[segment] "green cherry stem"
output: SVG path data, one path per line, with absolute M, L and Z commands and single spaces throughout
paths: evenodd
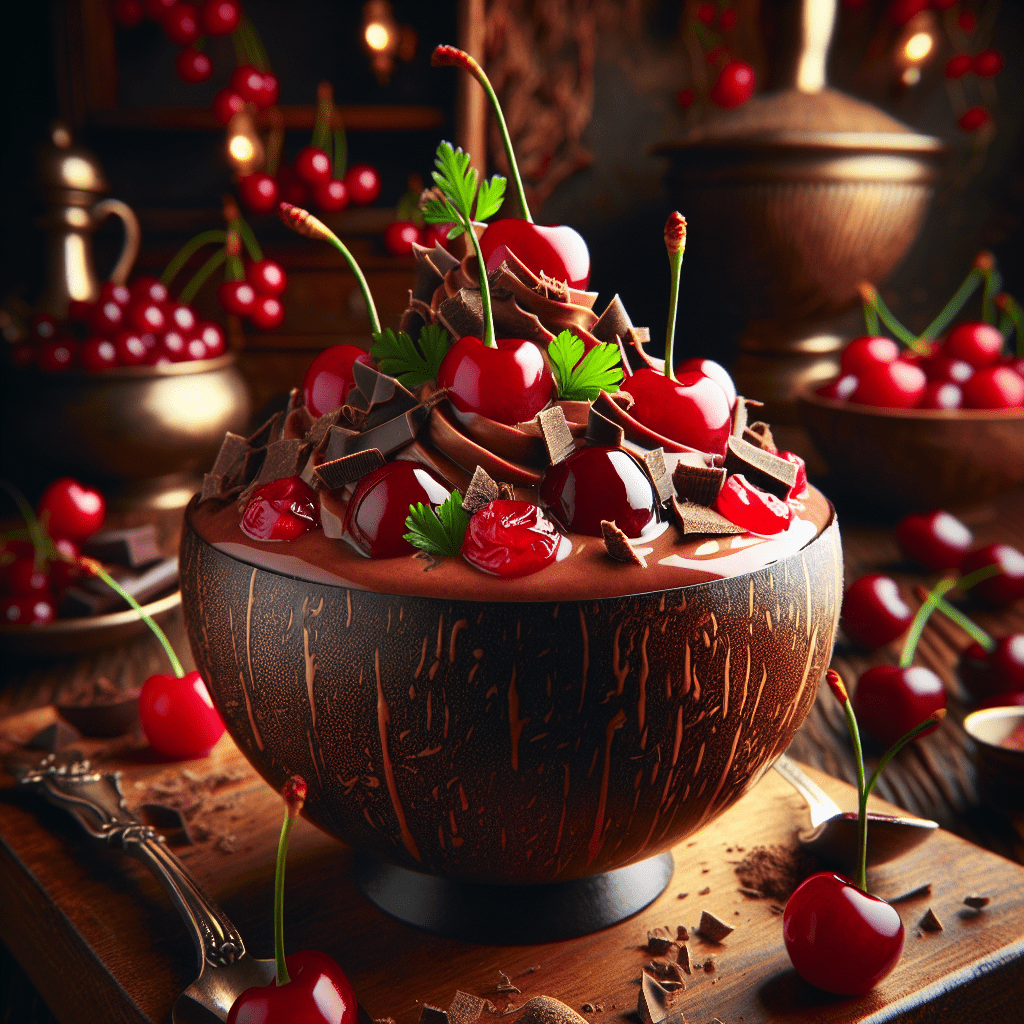
M 680 277 L 686 240 L 686 219 L 677 211 L 673 211 L 667 220 L 664 231 L 664 237 L 670 265 L 670 288 L 669 311 L 666 334 L 664 371 L 666 377 L 673 381 L 677 380 L 674 370 L 674 346 Z
M 963 282 L 943 309 L 920 335 L 921 340 L 931 340 L 939 336 L 959 313 L 968 300 L 972 296 L 983 279 L 983 271 L 976 260 L 975 264 L 969 272 Z
M 938 708 L 927 719 L 913 728 L 893 744 L 881 757 L 865 788 L 865 807 L 867 797 L 874 787 L 881 773 L 897 753 L 905 746 L 921 734 L 939 723 L 946 716 L 946 708 Z
M 864 281 L 859 287 L 860 294 L 865 307 L 870 305 L 885 326 L 907 347 L 916 352 L 927 354 L 929 347 L 905 327 L 891 311 L 874 286 Z
M 989 654 L 997 647 L 995 640 L 983 629 L 961 611 L 942 597 L 936 603 L 936 609 L 957 625 L 965 632 Z M 916 596 L 922 601 L 927 600 L 928 592 L 924 587 L 918 586 L 913 589 Z
M 995 306 L 1003 313 L 1000 328 L 1006 338 L 1008 330 L 1011 325 L 1015 333 L 1016 355 L 1020 358 L 1024 358 L 1024 311 L 1018 302 L 1009 293 L 1001 293 L 995 297 Z M 1008 322 L 1007 327 L 1003 327 L 1003 320 Z
M 26 525 L 28 536 L 32 544 L 34 553 L 34 563 L 37 570 L 43 568 L 46 561 L 58 557 L 56 549 L 49 537 L 46 526 L 42 523 L 20 490 L 6 480 L 0 478 L 0 486 L 14 501 Z
M 284 224 L 298 233 L 310 238 L 327 241 L 341 253 L 356 279 L 365 302 L 371 325 L 371 333 L 378 335 L 381 331 L 380 322 L 369 287 L 359 265 L 349 250 L 331 230 L 317 218 L 306 210 L 282 201 L 278 206 L 279 215 Z
M 499 127 L 511 175 L 515 185 L 522 216 L 527 222 L 534 223 L 527 201 L 524 188 L 507 125 L 498 99 L 484 70 L 474 58 L 464 51 L 449 45 L 439 45 L 434 51 L 431 60 L 432 66 L 454 66 L 467 71 L 484 89 Z
M 864 761 L 858 726 L 845 685 L 837 672 L 829 668 L 826 673 L 826 679 L 834 695 L 842 706 L 853 748 L 857 778 L 858 806 L 858 864 L 856 885 L 866 893 L 866 865 L 867 829 Z
M 496 349 L 496 344 L 490 291 L 486 265 L 478 238 L 471 219 L 465 218 L 453 205 L 452 207 L 471 242 L 478 262 L 484 329 L 483 345 Z
M 248 223 L 240 216 L 230 225 L 230 230 L 236 231 L 245 246 L 251 260 L 258 261 L 263 259 L 263 253 L 256 237 Z
M 293 821 L 301 812 L 307 793 L 307 784 L 301 776 L 293 775 L 283 786 L 282 793 L 287 809 L 280 835 L 276 862 L 274 900 L 274 933 L 276 976 L 277 986 L 290 983 L 284 949 L 283 918 L 285 867 L 290 833 Z
M 181 248 L 169 262 L 161 275 L 160 281 L 166 286 L 170 284 L 194 254 L 206 246 L 215 243 L 224 246 L 227 236 L 226 231 L 222 229 L 214 229 L 197 234 Z
M 333 87 L 330 82 L 323 81 L 319 84 L 317 92 L 317 102 L 311 141 L 313 146 L 325 151 L 329 150 L 331 142 L 330 122 L 334 106 L 333 95 Z
M 226 247 L 221 247 L 214 252 L 204 263 L 182 289 L 177 300 L 184 305 L 189 305 L 195 296 L 206 281 L 227 258 Z

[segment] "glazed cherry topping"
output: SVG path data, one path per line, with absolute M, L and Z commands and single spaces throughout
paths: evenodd
M 999 365 L 977 370 L 962 386 L 963 400 L 965 408 L 985 409 L 1012 408 L 1024 405 L 1024 378 L 1008 366 Z
M 321 210 L 328 213 L 334 213 L 342 211 L 348 206 L 349 200 L 348 190 L 343 180 L 335 179 L 331 179 L 319 183 L 313 187 L 313 198 Z
M 34 554 L 29 555 L 18 558 L 4 569 L 3 580 L 5 588 L 10 596 L 19 597 L 47 596 L 50 588 L 49 572 L 37 565 Z
M 846 591 L 842 607 L 842 619 L 845 631 L 849 638 L 855 642 L 872 649 L 883 646 L 899 637 L 909 626 L 913 618 L 913 612 L 903 599 L 894 579 L 880 574 L 869 574 L 856 580 Z
M 799 975 L 819 989 L 841 995 L 858 995 L 869 991 L 893 969 L 901 954 L 904 942 L 904 927 L 898 912 L 889 904 L 858 889 L 849 878 L 829 872 L 822 872 L 809 877 L 797 888 L 787 902 L 783 917 L 783 935 L 788 954 Z
M 973 534 L 959 519 L 945 511 L 935 510 L 929 513 L 913 513 L 900 520 L 895 529 L 896 540 L 901 550 L 906 557 L 929 569 L 940 571 L 960 568 L 963 558 L 973 545 Z
M 853 339 L 845 348 L 840 357 L 841 374 L 859 374 L 869 367 L 893 362 L 900 356 L 900 349 L 896 342 L 889 338 L 877 336 L 864 336 Z
M 130 289 L 131 302 L 138 302 L 147 301 L 159 305 L 166 303 L 170 297 L 167 288 L 158 278 L 150 275 L 141 275 L 133 280 Z
M 681 373 L 675 382 L 653 368 L 644 367 L 627 376 L 620 385 L 620 389 L 629 393 L 635 400 L 628 413 L 646 426 L 672 441 L 714 454 L 723 455 L 731 428 L 731 405 L 727 395 L 713 379 L 698 372 Z
M 344 183 L 350 200 L 353 205 L 360 206 L 368 205 L 374 202 L 380 194 L 381 186 L 380 176 L 376 169 L 368 164 L 355 164 L 350 167 L 344 177 Z
M 589 251 L 583 238 L 573 229 L 565 225 L 538 225 L 518 218 L 505 218 L 491 221 L 480 239 L 480 246 L 488 272 L 497 268 L 507 257 L 510 250 L 522 263 L 539 276 L 542 272 L 559 281 L 565 281 L 573 288 L 585 289 L 589 283 L 590 271 Z
M 470 519 L 461 549 L 462 556 L 471 564 L 485 573 L 502 578 L 517 578 L 537 572 L 554 561 L 562 538 L 554 524 L 546 518 L 539 507 L 529 502 L 510 500 L 494 500 L 474 514 Z
M 970 55 L 966 54 L 956 54 L 947 61 L 944 72 L 945 76 L 951 80 L 955 80 L 963 77 L 972 68 L 972 59 Z
M 867 367 L 858 375 L 858 384 L 849 401 L 873 406 L 897 408 L 913 408 L 921 398 L 926 385 L 926 375 L 920 367 L 901 359 L 890 362 Z
M 602 535 L 601 520 L 612 521 L 630 538 L 639 537 L 647 526 L 656 520 L 657 497 L 647 475 L 636 460 L 624 450 L 600 447 L 584 447 L 578 449 L 563 461 L 548 469 L 540 483 L 540 497 L 551 515 L 568 531 L 598 537 Z
M 371 558 L 390 558 L 413 553 L 417 549 L 405 539 L 410 506 L 415 504 L 440 505 L 450 496 L 450 491 L 437 475 L 421 465 L 400 460 L 380 467 L 360 480 L 349 502 L 344 523 L 344 537 L 361 553 Z
M 259 1022 L 289 1022 L 293 1024 L 356 1024 L 358 1012 L 355 994 L 347 977 L 333 959 L 319 951 L 305 950 L 285 957 L 290 982 L 254 987 L 244 991 L 233 1004 L 227 1018 L 227 1024 L 255 1024 Z
M 727 109 L 741 105 L 749 100 L 755 91 L 756 81 L 754 70 L 750 65 L 742 61 L 730 60 L 723 67 L 715 84 L 709 94 L 709 98 L 717 105 Z
M 278 187 L 274 178 L 264 172 L 256 172 L 239 179 L 238 183 L 239 195 L 244 205 L 254 213 L 266 213 L 276 209 L 278 198 Z
M 394 221 L 387 226 L 384 233 L 384 246 L 390 254 L 398 256 L 412 254 L 413 243 L 418 243 L 420 235 L 419 228 L 410 221 Z
M 465 335 L 452 345 L 440 365 L 437 375 L 437 386 L 448 389 L 448 399 L 457 412 L 463 414 L 478 414 L 505 424 L 512 425 L 530 420 L 550 402 L 554 388 L 554 380 L 541 351 L 533 342 L 519 339 L 498 339 L 496 347 L 486 346 L 480 339 Z
M 685 360 L 675 367 L 677 377 L 683 373 L 698 372 L 714 380 L 725 391 L 731 409 L 734 405 L 737 397 L 737 389 L 731 376 L 724 366 L 713 360 L 705 358 L 696 357 Z
M 946 693 L 941 680 L 934 672 L 922 666 L 899 667 L 892 665 L 882 665 L 871 668 L 861 675 L 852 698 L 854 709 L 861 727 L 885 747 L 889 746 L 940 708 L 946 708 Z M 934 730 L 928 728 L 921 736 Z
M 765 535 L 776 534 L 786 529 L 793 516 L 793 510 L 788 504 L 777 497 L 750 484 L 742 474 L 731 474 L 716 498 L 715 508 L 730 521 L 750 532 Z
M 145 681 L 139 695 L 139 717 L 146 739 L 154 750 L 165 757 L 175 759 L 188 759 L 206 756 L 224 732 L 224 725 L 214 706 L 205 683 L 197 670 L 180 677 L 167 674 L 153 675 Z
M 989 565 L 999 565 L 1000 572 L 995 576 L 977 583 L 971 591 L 989 605 L 1004 606 L 1024 597 L 1024 554 L 1012 545 L 997 543 L 977 548 L 965 555 L 961 567 L 962 574 L 967 575 Z
M 368 353 L 353 345 L 341 344 L 324 349 L 313 361 L 307 370 L 302 385 L 304 404 L 314 415 L 318 417 L 334 410 L 345 404 L 349 393 L 355 385 L 352 369 L 354 361 L 372 366 L 372 360 Z
M 994 326 L 981 322 L 964 322 L 952 328 L 947 336 L 943 346 L 943 352 L 949 357 L 962 360 L 979 369 L 994 364 L 998 358 L 1003 346 L 1003 336 Z
M 239 526 L 245 534 L 254 540 L 273 541 L 290 541 L 319 527 L 319 502 L 315 493 L 300 477 L 295 476 L 272 481 L 257 489 L 247 504 Z
M 39 518 L 45 525 L 51 537 L 68 539 L 78 542 L 86 540 L 102 527 L 105 518 L 106 504 L 102 494 L 98 491 L 84 486 L 73 478 L 65 477 L 53 481 L 46 489 L 41 497 L 36 511 Z

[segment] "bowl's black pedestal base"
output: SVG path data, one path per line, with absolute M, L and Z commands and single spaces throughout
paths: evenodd
M 385 913 L 415 927 L 437 935 L 477 943 L 515 945 L 557 941 L 588 934 L 610 926 L 640 911 L 664 891 L 673 875 L 674 861 L 668 852 L 616 870 L 571 881 L 531 885 L 480 884 L 437 877 L 369 858 L 356 852 L 353 864 L 354 880 L 365 895 Z

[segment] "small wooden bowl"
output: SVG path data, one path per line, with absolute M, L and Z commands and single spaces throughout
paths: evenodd
M 973 758 L 978 771 L 979 786 L 986 799 L 999 806 L 1015 810 L 1024 810 L 1024 751 L 1005 747 L 1000 745 L 1024 720 L 1024 706 L 1008 706 L 983 709 L 969 714 L 964 721 L 964 729 L 973 741 Z
M 830 492 L 847 492 L 850 497 L 896 514 L 940 508 L 947 509 L 981 502 L 1024 484 L 1024 409 L 990 410 L 937 410 L 880 408 L 820 397 L 808 386 L 797 393 L 801 419 L 814 445 L 829 466 Z
M 601 600 L 517 603 L 395 596 L 301 580 L 246 564 L 206 543 L 191 526 L 191 507 L 186 513 L 181 556 L 183 605 L 195 661 L 228 728 L 257 771 L 277 790 L 295 772 L 310 785 L 304 813 L 322 829 L 370 856 L 433 875 L 481 883 L 530 884 L 579 879 L 645 860 L 675 845 L 738 800 L 786 748 L 810 707 L 832 651 L 841 596 L 842 560 L 836 517 L 805 549 L 754 572 L 686 587 Z

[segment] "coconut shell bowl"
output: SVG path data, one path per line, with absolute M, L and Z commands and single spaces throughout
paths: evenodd
M 822 397 L 808 385 L 797 392 L 801 420 L 815 448 L 829 466 L 829 492 L 838 499 L 846 497 L 876 514 L 893 518 L 910 511 L 926 511 L 937 508 L 949 509 L 979 503 L 1024 484 L 1024 408 L 942 410 L 881 408 Z
M 600 929 L 641 909 L 668 885 L 673 864 L 669 850 L 742 797 L 784 751 L 807 713 L 831 655 L 841 596 L 841 549 L 835 517 L 804 549 L 754 572 L 681 588 L 600 600 L 514 603 L 398 596 L 307 581 L 245 563 L 201 539 L 192 522 L 193 504 L 186 512 L 181 557 L 183 607 L 195 660 L 233 738 L 259 773 L 277 790 L 295 772 L 310 785 L 304 813 L 318 827 L 354 848 L 357 882 L 382 909 L 423 929 L 482 941 L 521 942 L 557 939 Z

